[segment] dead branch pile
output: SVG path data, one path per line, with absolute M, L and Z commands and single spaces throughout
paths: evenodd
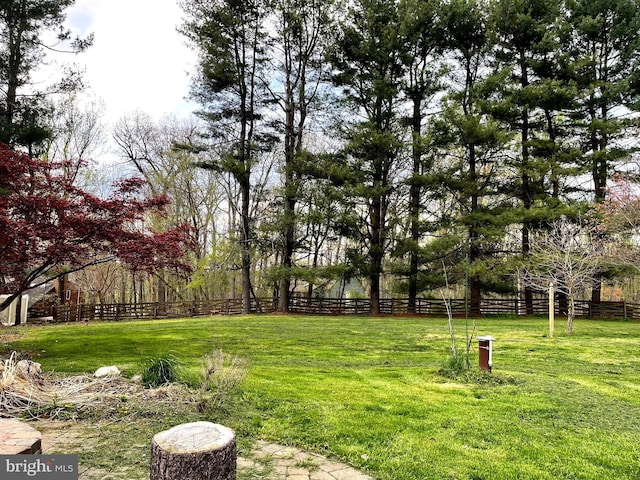
M 107 377 L 97 378 L 85 375 L 62 377 L 51 373 L 42 374 L 39 364 L 25 360 L 17 361 L 17 356 L 14 351 L 9 358 L 4 360 L 0 359 L 0 417 L 14 417 L 23 416 L 56 418 L 64 415 L 68 416 L 100 410 L 104 416 L 122 410 L 117 407 L 123 403 L 144 405 L 151 401 L 153 404 L 178 402 L 182 403 L 194 401 L 187 388 L 181 385 L 171 385 L 151 390 L 145 389 L 139 384 L 122 377 Z

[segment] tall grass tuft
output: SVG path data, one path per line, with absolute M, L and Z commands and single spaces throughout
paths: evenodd
M 203 380 L 200 389 L 200 399 L 198 405 L 199 411 L 205 411 L 210 408 L 220 408 L 237 388 L 242 384 L 248 372 L 249 362 L 245 359 L 236 355 L 231 355 L 224 353 L 221 349 L 216 349 L 203 356 L 202 361 Z
M 464 356 L 461 355 L 456 346 L 456 337 L 453 318 L 453 311 L 451 305 L 451 292 L 448 281 L 447 271 L 444 262 L 442 262 L 445 282 L 445 289 L 443 292 L 443 299 L 445 304 L 447 315 L 450 343 L 449 348 L 450 354 L 439 371 L 440 374 L 451 379 L 457 379 L 467 370 L 471 369 L 470 354 L 471 348 L 476 330 L 476 323 L 474 319 L 471 335 L 469 332 L 468 318 L 466 319 L 465 330 L 465 349 Z
M 147 363 L 142 373 L 142 384 L 149 389 L 176 382 L 178 379 L 177 371 L 178 365 L 178 361 L 173 355 L 166 354 L 162 355 L 156 356 L 147 360 Z

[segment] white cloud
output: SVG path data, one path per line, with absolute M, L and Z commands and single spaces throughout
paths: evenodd
M 187 115 L 195 107 L 186 100 L 189 90 L 189 74 L 195 63 L 195 55 L 184 43 L 183 38 L 175 29 L 182 23 L 182 11 L 174 0 L 77 0 L 74 6 L 67 11 L 68 23 L 74 33 L 84 35 L 92 32 L 95 36 L 94 44 L 90 49 L 74 58 L 73 62 L 86 67 L 85 78 L 92 92 L 106 103 L 106 121 L 114 122 L 124 114 L 136 110 L 141 110 L 156 118 L 168 113 L 174 113 L 179 116 Z

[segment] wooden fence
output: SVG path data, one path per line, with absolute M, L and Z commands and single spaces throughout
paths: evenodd
M 290 312 L 314 314 L 368 314 L 370 310 L 370 299 L 309 298 L 293 298 L 290 308 Z M 482 315 L 547 315 L 549 310 L 548 300 L 543 298 L 534 299 L 532 305 L 528 309 L 523 299 L 501 299 L 483 298 L 481 305 Z M 640 305 L 626 302 L 603 302 L 593 305 L 591 301 L 576 301 L 576 316 L 582 318 L 619 318 L 640 319 Z M 447 306 L 443 299 L 432 299 L 420 298 L 416 299 L 415 312 L 409 312 L 408 299 L 393 298 L 380 300 L 380 310 L 382 314 L 403 315 L 411 313 L 427 316 L 447 316 Z M 456 317 L 465 317 L 468 313 L 468 308 L 464 299 L 449 299 L 452 314 Z M 555 303 L 555 313 L 559 316 L 566 315 L 566 307 L 559 302 Z
M 164 319 L 214 315 L 218 314 L 223 315 L 242 314 L 242 299 L 222 299 L 220 300 L 181 302 L 122 304 L 87 304 L 54 306 L 49 309 L 41 309 L 33 308 L 29 310 L 29 319 L 44 319 L 48 321 L 61 322 L 99 320 L 104 321 L 116 321 L 128 319 Z M 252 299 L 251 313 L 270 313 L 274 311 L 274 301 L 270 299 Z
M 242 313 L 242 301 L 238 299 L 220 299 L 208 301 L 125 304 L 89 304 L 57 306 L 47 310 L 30 309 L 29 318 L 33 321 L 39 318 L 45 321 L 63 322 L 86 321 L 92 320 L 113 321 L 128 319 L 163 319 L 215 315 L 230 315 Z M 290 306 L 291 313 L 330 315 L 355 314 L 369 314 L 371 305 L 369 299 L 317 298 L 293 297 Z M 589 301 L 576 301 L 576 316 L 580 318 L 615 318 L 640 319 L 640 305 L 626 302 L 602 302 L 594 305 Z M 523 300 L 517 299 L 482 299 L 481 309 L 482 315 L 548 315 L 548 303 L 546 299 L 536 299 L 528 310 Z M 393 298 L 380 300 L 380 310 L 382 314 L 395 315 L 414 314 L 424 316 L 447 316 L 447 306 L 443 299 L 432 299 L 420 298 L 416 300 L 415 312 L 409 312 L 408 300 Z M 251 313 L 271 313 L 276 310 L 277 299 L 269 298 L 252 299 Z M 464 317 L 468 313 L 464 299 L 451 299 L 450 306 L 452 314 L 457 317 Z M 558 316 L 566 315 L 566 307 L 556 302 L 555 309 Z

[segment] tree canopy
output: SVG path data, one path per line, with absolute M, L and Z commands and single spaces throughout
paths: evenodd
M 519 294 L 531 312 L 537 287 L 525 282 L 518 267 L 540 249 L 557 219 L 577 225 L 596 204 L 607 206 L 613 179 L 620 175 L 638 182 L 638 111 L 640 107 L 640 0 L 398 0 L 278 0 L 274 2 L 226 0 L 181 1 L 186 16 L 179 30 L 198 54 L 190 95 L 201 107 L 191 123 L 155 122 L 141 113 L 121 119 L 113 133 L 124 165 L 146 179 L 146 187 L 128 179 L 110 191 L 138 214 L 108 223 L 115 228 L 151 225 L 161 232 L 186 223 L 195 233 L 195 254 L 184 258 L 195 273 L 189 280 L 169 275 L 171 264 L 149 251 L 182 244 L 170 234 L 146 234 L 149 241 L 129 251 L 123 239 L 103 226 L 103 237 L 84 242 L 73 225 L 66 236 L 85 263 L 108 257 L 100 242 L 111 244 L 110 256 L 140 271 L 143 262 L 126 256 L 134 251 L 168 269 L 142 289 L 143 275 L 122 273 L 122 290 L 110 298 L 143 297 L 198 299 L 241 296 L 245 313 L 257 298 L 270 296 L 281 311 L 314 295 L 368 295 L 375 314 L 383 297 L 407 295 L 408 311 L 415 311 L 418 296 L 435 296 L 446 275 L 458 295 L 468 297 L 471 314 L 481 314 L 484 297 L 495 294 Z M 64 245 L 52 226 L 99 211 L 108 217 L 115 214 L 60 173 L 83 171 L 82 153 L 58 156 L 72 138 L 93 138 L 95 118 L 58 125 L 69 116 L 48 114 L 49 104 L 18 96 L 43 58 L 39 36 L 44 30 L 59 29 L 70 1 L 22 0 L 0 3 L 0 20 L 4 27 L 0 48 L 1 112 L 0 137 L 29 153 L 38 138 L 52 137 L 43 144 L 44 158 L 69 160 L 74 164 L 49 164 L 46 176 L 57 201 L 35 207 L 26 181 L 10 190 L 9 176 L 0 183 L 9 198 L 30 208 L 40 209 L 30 226 L 24 211 L 25 239 L 12 239 L 33 257 L 45 258 L 39 249 Z M 603 283 L 630 271 L 603 263 L 591 276 L 592 301 L 600 301 Z M 30 272 L 42 265 L 50 275 L 68 268 L 68 257 L 32 263 Z M 63 27 L 59 37 L 75 52 L 87 47 L 90 39 L 75 41 Z M 593 237 L 604 248 L 622 234 L 599 228 Z M 6 290 L 16 289 L 17 270 L 4 274 Z M 167 199 L 153 194 L 170 195 L 172 203 L 160 217 L 142 213 L 165 207 Z M 5 148 L 7 158 L 36 162 L 18 151 Z M 15 23 L 18 6 L 26 24 Z
M 0 83 L 2 87 L 0 98 L 0 141 L 27 147 L 33 154 L 32 147 L 52 135 L 43 121 L 50 107 L 45 97 L 48 93 L 74 90 L 79 86 L 81 79 L 77 71 L 67 68 L 54 84 L 39 88 L 32 84 L 32 75 L 43 63 L 47 49 L 53 49 L 77 53 L 83 51 L 91 45 L 93 40 L 92 34 L 85 38 L 74 37 L 71 31 L 63 26 L 66 16 L 65 10 L 76 0 L 2 0 L 0 4 Z M 51 33 L 51 44 L 46 44 L 45 33 Z

